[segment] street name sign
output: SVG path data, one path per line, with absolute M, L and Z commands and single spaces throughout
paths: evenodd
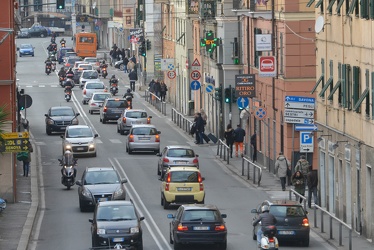
M 286 96 L 285 99 L 285 108 L 299 109 L 303 109 L 314 110 L 315 108 L 315 98 L 298 96 Z
M 288 123 L 303 124 L 314 124 L 314 119 L 302 118 L 285 117 L 284 118 L 284 122 Z
M 286 108 L 284 112 L 284 117 L 302 118 L 314 118 L 314 110 L 300 109 L 288 109 Z

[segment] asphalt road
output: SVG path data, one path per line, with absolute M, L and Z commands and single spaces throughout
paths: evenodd
M 99 135 L 97 139 L 98 149 L 97 158 L 78 158 L 78 177 L 86 166 L 114 166 L 119 172 L 121 176 L 128 179 L 127 187 L 128 197 L 133 199 L 140 214 L 147 218 L 142 222 L 143 232 L 144 249 L 151 250 L 168 250 L 174 248 L 169 243 L 169 221 L 166 214 L 175 212 L 175 208 L 164 210 L 160 204 L 160 182 L 156 173 L 157 157 L 153 154 L 142 153 L 129 155 L 125 152 L 125 136 L 119 135 L 116 131 L 116 123 L 100 124 L 98 114 L 89 115 L 87 105 L 82 105 L 82 97 L 80 88 L 74 88 L 72 101 L 68 103 L 64 100 L 63 89 L 59 86 L 57 77 L 54 73 L 48 76 L 44 73 L 44 60 L 48 57 L 45 49 L 49 43 L 49 38 L 18 39 L 16 44 L 25 43 L 32 43 L 36 48 L 35 57 L 26 57 L 18 58 L 17 67 L 17 76 L 20 85 L 33 99 L 32 107 L 27 110 L 26 116 L 30 123 L 30 129 L 33 141 L 41 153 L 36 160 L 40 165 L 40 208 L 29 246 L 31 250 L 45 250 L 49 249 L 58 250 L 79 250 L 91 248 L 90 224 L 87 219 L 92 218 L 92 212 L 81 213 L 79 209 L 77 187 L 67 191 L 60 181 L 60 168 L 57 159 L 61 157 L 62 147 L 62 140 L 59 135 L 48 136 L 45 132 L 44 115 L 49 107 L 64 105 L 71 106 L 82 115 L 78 117 L 81 124 L 91 125 Z M 134 108 L 143 108 L 153 117 L 152 122 L 161 132 L 161 147 L 172 144 L 184 144 L 191 145 L 199 155 L 201 172 L 205 178 L 206 196 L 205 202 L 217 205 L 223 213 L 228 215 L 226 220 L 228 229 L 228 250 L 256 249 L 256 243 L 252 239 L 252 216 L 249 211 L 257 206 L 260 202 L 269 198 L 266 192 L 254 188 L 227 170 L 225 166 L 215 159 L 213 146 L 196 146 L 193 142 L 193 138 L 185 135 L 170 120 L 159 113 L 141 99 L 140 95 L 136 92 L 134 100 Z M 309 249 L 329 249 L 329 245 L 312 233 Z M 128 87 L 128 83 L 120 82 L 120 94 L 124 94 Z M 305 249 L 297 245 L 280 247 L 284 249 Z M 125 74 L 114 69 L 110 69 L 109 76 L 114 72 L 117 76 Z M 209 249 L 206 247 L 189 247 L 185 249 Z M 69 47 L 70 39 L 66 39 Z M 103 80 L 107 84 L 109 80 Z

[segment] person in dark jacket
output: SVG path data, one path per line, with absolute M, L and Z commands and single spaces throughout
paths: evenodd
M 229 124 L 228 123 L 227 128 L 224 133 L 224 136 L 226 140 L 226 144 L 229 146 L 230 150 L 230 157 L 232 158 L 233 149 L 234 137 L 234 130 L 232 128 L 231 124 Z
M 298 193 L 303 196 L 305 195 L 305 188 L 304 177 L 301 171 L 296 171 L 293 175 L 291 179 L 292 183 L 293 187 L 294 185 L 294 190 Z M 299 202 L 302 203 L 303 200 L 300 196 Z
M 257 136 L 256 131 L 251 137 L 250 141 L 251 145 L 253 148 L 252 160 L 253 162 L 257 161 Z
M 309 166 L 309 171 L 307 175 L 308 194 L 308 207 L 311 208 L 311 203 L 312 193 L 313 195 L 315 204 L 318 205 L 317 186 L 318 188 L 318 175 L 317 170 L 313 170 L 312 166 Z
M 130 83 L 130 87 L 133 92 L 135 91 L 135 83 L 138 79 L 137 74 L 135 70 L 133 70 L 129 73 L 128 77 L 129 76 Z
M 244 129 L 242 129 L 240 124 L 238 124 L 236 129 L 234 131 L 234 142 L 236 151 L 235 153 L 237 158 L 238 156 L 238 152 L 240 147 L 241 156 L 243 156 L 244 152 L 243 149 L 243 145 L 244 139 L 246 134 Z
M 123 60 L 124 69 L 124 73 L 128 73 L 127 64 L 128 66 L 129 61 L 127 57 L 124 57 Z
M 261 212 L 262 212 L 257 219 L 253 221 L 253 226 L 255 226 L 260 222 L 261 222 L 261 226 L 259 226 L 257 233 L 257 239 L 258 247 L 259 245 L 260 247 L 262 234 L 266 227 L 275 225 L 277 222 L 276 218 L 271 214 L 269 212 L 269 206 L 267 205 L 263 205 L 261 208 Z
M 28 152 L 28 156 L 27 159 L 23 160 L 23 175 L 24 177 L 28 177 L 30 167 L 31 157 L 31 153 L 33 152 L 33 148 L 30 141 L 27 144 L 28 149 L 27 154 Z
M 165 83 L 163 82 L 165 81 L 161 81 L 160 86 L 160 97 L 162 102 L 165 102 L 166 93 L 168 90 L 168 89 Z
M 159 80 L 155 80 L 157 81 L 154 83 L 154 92 L 157 97 L 160 97 L 161 85 Z
M 197 113 L 196 126 L 196 130 L 198 134 L 198 139 L 197 144 L 203 144 L 204 125 L 204 121 L 201 115 L 201 113 Z

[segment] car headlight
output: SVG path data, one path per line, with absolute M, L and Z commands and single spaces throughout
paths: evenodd
M 71 144 L 65 144 L 65 151 L 68 150 L 72 150 L 72 148 Z
M 131 228 L 130 229 L 130 233 L 139 233 L 139 227 L 133 227 Z
M 95 144 L 94 141 L 90 141 L 92 142 L 88 142 L 89 148 L 95 148 Z
M 124 192 L 123 188 L 121 187 L 117 189 L 114 193 L 114 199 L 115 199 L 119 197 L 123 196 Z
M 86 197 L 91 198 L 91 194 L 89 190 L 85 189 L 82 190 L 82 195 Z
M 74 125 L 78 125 L 78 123 L 79 123 L 77 118 L 76 118 L 72 120 L 71 124 Z
M 98 228 L 97 230 L 97 234 L 100 235 L 102 235 L 106 233 L 105 230 L 106 229 L 102 229 Z
M 54 120 L 50 119 L 48 119 L 47 122 L 48 125 L 53 125 L 54 124 Z

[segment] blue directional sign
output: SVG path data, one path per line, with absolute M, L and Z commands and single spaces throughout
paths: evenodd
M 314 124 L 296 124 L 295 127 L 295 131 L 315 131 L 319 128 Z
M 239 109 L 243 109 L 247 107 L 248 107 L 249 103 L 249 98 L 247 97 L 239 97 L 237 100 L 237 104 Z
M 294 96 L 285 96 L 285 108 L 292 109 L 303 109 L 314 110 L 315 106 L 315 98 L 310 97 Z
M 300 132 L 300 152 L 305 153 L 312 153 L 313 151 L 313 134 L 312 136 L 311 132 Z
M 212 93 L 214 90 L 214 85 L 212 84 L 207 84 L 205 88 L 206 92 L 208 93 Z
M 196 90 L 200 89 L 201 85 L 199 81 L 195 80 L 191 82 L 190 86 L 192 90 Z

